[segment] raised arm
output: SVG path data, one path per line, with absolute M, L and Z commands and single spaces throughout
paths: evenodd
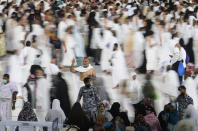
M 74 72 L 73 73 L 77 72 L 74 68 L 75 59 L 73 59 L 72 62 L 72 64 L 70 68 L 70 72 Z

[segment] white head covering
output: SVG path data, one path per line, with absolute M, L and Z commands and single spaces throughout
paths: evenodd
M 130 76 L 134 76 L 138 75 L 134 72 L 129 73 L 132 75 Z
M 63 120 L 67 119 L 66 118 L 66 117 L 63 111 L 60 106 L 60 101 L 58 99 L 54 99 L 52 105 L 52 110 L 56 110 L 60 112 Z

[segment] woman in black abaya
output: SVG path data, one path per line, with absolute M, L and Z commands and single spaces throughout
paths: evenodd
M 62 78 L 62 74 L 60 73 L 57 74 L 59 75 L 54 76 L 53 80 L 53 84 L 56 90 L 55 93 L 56 100 L 57 98 L 60 102 L 60 105 L 66 116 L 68 116 L 71 110 L 70 99 L 69 100 L 68 87 L 66 81 Z

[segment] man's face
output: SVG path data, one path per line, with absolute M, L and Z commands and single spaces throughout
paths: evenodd
M 7 77 L 3 77 L 3 83 L 6 84 L 9 82 L 9 78 Z
M 183 94 L 185 94 L 186 90 L 184 89 L 180 89 L 180 93 Z
M 86 84 L 85 82 L 85 86 L 87 87 L 90 87 L 91 85 L 91 80 L 88 80 Z
M 104 109 L 104 105 L 101 105 L 99 108 L 100 112 L 104 112 L 105 108 Z
M 44 74 L 42 70 L 36 70 L 36 77 L 38 78 L 43 76 Z
M 84 59 L 83 61 L 83 65 L 85 68 L 89 66 L 89 60 L 88 59 Z

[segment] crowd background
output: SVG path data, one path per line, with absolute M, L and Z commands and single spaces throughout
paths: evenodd
M 97 131 L 131 130 L 144 131 L 197 131 L 198 109 L 198 97 L 197 93 L 198 79 L 198 6 L 195 1 L 153 0 L 151 1 L 137 0 L 39 0 L 0 0 L 0 41 L 1 71 L 2 77 L 0 89 L 0 117 L 2 121 L 13 119 L 11 109 L 17 116 L 17 120 L 22 121 L 52 121 L 58 118 L 59 123 L 83 131 L 90 129 Z

